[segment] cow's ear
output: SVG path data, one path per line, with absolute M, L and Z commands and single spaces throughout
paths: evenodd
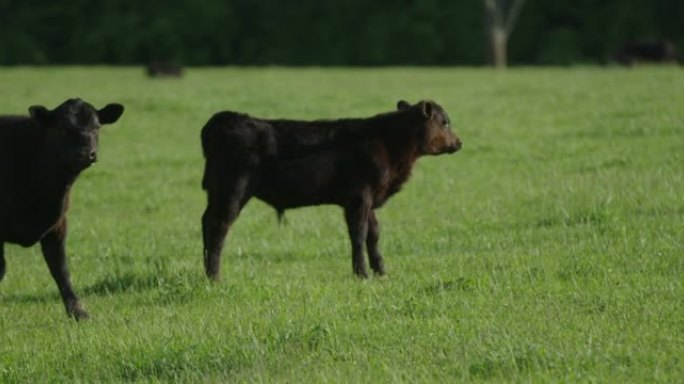
M 116 122 L 122 114 L 125 108 L 120 104 L 113 103 L 107 105 L 103 108 L 98 111 L 98 119 L 101 124 L 110 124 Z
M 434 110 L 434 106 L 432 102 L 430 101 L 424 101 L 420 103 L 421 109 L 422 112 L 425 118 L 428 119 L 432 118 L 432 117 Z
M 29 114 L 31 118 L 40 123 L 50 123 L 52 120 L 52 114 L 50 110 L 43 106 L 37 105 L 29 107 Z
M 402 111 L 410 108 L 410 104 L 407 101 L 403 100 L 399 100 L 397 103 L 397 110 Z

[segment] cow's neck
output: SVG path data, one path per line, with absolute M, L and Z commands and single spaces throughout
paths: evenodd
M 403 113 L 397 113 L 393 114 L 389 114 L 384 118 L 387 120 L 382 123 L 387 127 L 383 133 L 384 139 L 393 165 L 402 169 L 406 168 L 409 172 L 419 155 L 418 136 L 417 132 L 419 121 L 414 121 L 413 116 Z
M 71 172 L 64 172 L 46 164 L 39 165 L 37 161 L 23 168 L 24 173 L 19 176 L 19 187 L 16 191 L 12 216 L 25 219 L 16 221 L 14 230 L 23 240 L 19 240 L 19 244 L 32 244 L 39 239 L 56 224 L 69 208 L 69 198 L 70 190 L 76 175 Z
M 390 175 L 389 194 L 396 193 L 409 178 L 413 167 L 419 155 L 419 147 L 417 141 L 416 123 L 406 116 L 389 115 L 387 123 L 389 128 L 384 132 L 384 143 L 389 157 Z
M 407 181 L 411 175 L 413 167 L 417 158 L 415 144 L 410 144 L 402 149 L 404 150 L 395 148 L 389 147 L 390 160 L 391 164 L 391 185 L 390 190 L 394 192 L 398 191 L 401 187 L 401 185 Z
M 42 201 L 56 203 L 63 206 L 68 199 L 69 190 L 81 171 L 70 169 L 66 169 L 62 166 L 54 163 L 45 159 L 41 159 L 35 163 L 35 167 L 30 174 L 32 179 L 27 184 L 31 190 L 26 192 Z

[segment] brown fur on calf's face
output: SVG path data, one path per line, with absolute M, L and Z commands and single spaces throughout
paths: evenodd
M 413 106 L 407 102 L 402 100 L 397 103 L 398 110 L 404 110 L 412 108 L 416 109 L 420 114 L 424 120 L 424 125 L 420 131 L 419 144 L 420 155 L 437 155 L 445 153 L 452 153 L 461 149 L 462 145 L 461 141 L 452 130 L 450 120 L 445 110 L 433 101 L 422 101 Z

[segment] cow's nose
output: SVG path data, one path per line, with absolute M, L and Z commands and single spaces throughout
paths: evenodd
M 462 147 L 462 142 L 461 140 L 457 140 L 454 146 L 454 152 L 459 151 Z
M 93 163 L 97 162 L 97 155 L 96 151 L 92 151 L 89 156 L 89 159 L 91 163 Z

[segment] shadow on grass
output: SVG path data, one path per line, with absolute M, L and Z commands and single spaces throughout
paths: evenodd
M 184 381 L 184 377 L 196 378 L 201 377 L 229 377 L 240 369 L 247 368 L 253 365 L 255 359 L 254 352 L 246 348 L 210 350 L 202 350 L 189 346 L 163 348 L 162 349 L 148 348 L 129 351 L 127 355 L 122 357 L 118 362 L 119 379 L 128 382 Z M 243 344 L 248 346 L 252 343 L 245 340 Z
M 129 293 L 142 293 L 156 290 L 159 295 L 168 296 L 175 294 L 181 295 L 190 293 L 200 287 L 205 287 L 205 279 L 194 271 L 184 270 L 171 272 L 167 271 L 158 271 L 141 274 L 137 273 L 127 273 L 117 276 L 107 276 L 95 283 L 80 290 L 82 296 L 105 296 Z
M 288 250 L 282 250 L 270 252 L 262 251 L 252 251 L 248 250 L 244 251 L 230 250 L 229 253 L 223 256 L 224 259 L 245 260 L 265 261 L 270 263 L 287 262 L 303 258 L 303 255 L 294 251 Z
M 612 218 L 610 212 L 604 207 L 599 206 L 593 209 L 580 209 L 576 211 L 565 214 L 559 214 L 547 216 L 539 219 L 534 222 L 534 227 L 539 228 L 566 227 L 566 228 L 586 225 L 594 227 L 602 234 L 606 232 L 610 226 Z
M 81 290 L 82 294 L 86 296 L 96 295 L 97 296 L 107 295 L 130 292 L 140 292 L 158 288 L 162 285 L 165 279 L 157 274 L 140 275 L 133 273 L 126 273 L 119 276 L 108 276 L 89 286 Z
M 474 290 L 478 287 L 476 283 L 473 279 L 462 277 L 456 279 L 446 280 L 440 280 L 436 282 L 432 283 L 425 287 L 422 291 L 429 295 L 433 295 L 447 292 L 452 291 L 458 291 L 469 292 Z
M 194 271 L 181 271 L 173 274 L 167 273 L 154 273 L 142 274 L 128 273 L 118 276 L 108 276 L 101 279 L 92 285 L 81 288 L 76 284 L 75 288 L 77 296 L 83 298 L 91 296 L 105 296 L 128 293 L 140 293 L 157 290 L 159 295 L 168 298 L 178 295 L 181 300 L 198 287 L 203 286 L 203 276 L 195 276 Z M 55 291 L 51 293 L 39 294 L 0 294 L 0 303 L 26 304 L 49 303 L 61 299 L 55 286 Z
M 556 368 L 558 364 L 547 356 L 543 351 L 538 351 L 534 349 L 524 350 L 515 349 L 506 353 L 495 353 L 489 356 L 484 356 L 481 360 L 472 362 L 469 367 L 469 372 L 471 377 L 485 379 L 514 377 L 529 372 L 540 371 L 548 371 Z
M 60 297 L 56 292 L 52 294 L 4 294 L 0 293 L 0 305 L 6 304 L 44 304 L 51 303 L 55 301 L 61 301 Z

